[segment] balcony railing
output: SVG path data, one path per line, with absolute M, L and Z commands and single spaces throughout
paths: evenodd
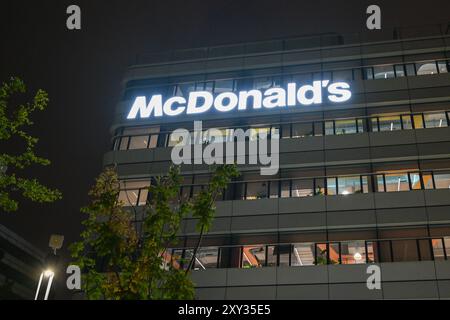
M 211 246 L 198 248 L 193 269 L 202 270 L 213 268 L 252 268 L 286 266 L 295 267 L 334 264 L 360 264 L 394 262 L 448 260 L 450 253 L 450 236 L 441 237 L 406 238 L 392 239 L 362 240 L 332 241 L 309 242 L 295 243 L 259 244 L 224 246 Z M 175 248 L 166 250 L 164 257 L 166 263 L 170 263 L 176 267 L 186 269 L 193 254 L 194 248 Z

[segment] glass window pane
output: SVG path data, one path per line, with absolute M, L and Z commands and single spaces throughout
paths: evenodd
M 325 195 L 325 179 L 323 178 L 316 178 L 314 179 L 315 183 L 315 195 Z
M 194 270 L 203 270 L 213 268 L 217 268 L 218 258 L 218 254 L 219 250 L 218 247 L 201 247 L 203 248 L 199 248 L 197 252 L 194 266 Z
M 430 173 L 422 173 L 422 177 L 425 189 L 434 189 L 432 174 Z
M 345 120 L 336 120 L 335 123 L 335 129 L 336 135 L 345 134 L 349 134 L 356 133 L 357 131 L 356 124 L 356 120 L 354 119 L 349 119 Z
M 278 198 L 279 194 L 279 181 L 271 181 L 270 184 L 270 198 Z
M 323 134 L 324 127 L 324 123 L 322 122 L 315 122 L 314 125 L 314 136 L 322 136 Z
M 380 131 L 378 129 L 378 118 L 374 117 L 376 118 L 371 118 L 371 128 L 372 132 L 376 132 Z
M 332 264 L 339 264 L 340 262 L 340 244 L 336 242 L 337 243 L 330 243 L 329 246 L 329 263 Z
M 181 84 L 177 85 L 175 94 L 176 96 L 180 96 L 186 98 L 188 98 L 190 92 L 195 91 L 195 83 L 188 83 L 186 84 Z
M 431 241 L 432 243 L 433 253 L 435 260 L 444 260 L 445 258 L 444 250 L 443 239 L 439 238 L 437 239 L 432 239 Z
M 312 136 L 313 134 L 313 132 L 312 123 L 293 123 L 292 126 L 292 136 L 293 138 L 302 137 Z
M 336 178 L 327 178 L 327 195 L 336 195 Z
M 297 180 L 292 180 L 292 197 L 304 197 L 313 196 L 314 192 L 313 179 L 295 179 Z
M 314 243 L 295 243 L 297 244 L 293 244 L 293 250 L 291 260 L 291 266 L 305 266 L 314 265 Z
M 363 176 L 361 177 L 362 183 L 362 189 L 363 193 L 368 193 L 369 191 L 369 183 L 368 181 L 369 177 L 367 176 Z
M 290 138 L 290 124 L 283 124 L 281 127 L 281 137 L 284 138 Z
M 414 127 L 415 129 L 419 129 L 423 128 L 423 119 L 421 114 L 415 114 L 417 115 L 413 115 Z
M 424 75 L 437 74 L 437 67 L 435 62 L 433 61 L 434 62 L 430 62 L 416 63 L 417 76 L 418 75 Z
M 382 79 L 393 78 L 395 77 L 393 65 L 386 65 L 384 66 L 374 66 L 374 78 L 377 79 Z
M 130 136 L 129 150 L 138 149 L 143 149 L 147 148 L 149 137 L 150 136 L 132 136 L 131 138 Z
M 384 178 L 383 175 L 376 175 L 376 192 L 385 192 L 384 182 Z
M 341 242 L 341 254 L 342 264 L 361 264 L 366 263 L 366 257 L 365 240 L 354 240 L 352 241 L 347 241 Z
M 335 70 L 337 71 L 333 71 L 333 81 L 352 81 L 353 74 L 352 76 L 352 70 Z
M 409 189 L 408 175 L 405 173 L 391 173 L 389 174 L 385 174 L 386 186 L 386 190 L 387 192 L 408 191 Z
M 215 83 L 214 89 L 214 93 L 217 94 L 224 92 L 229 92 L 233 91 L 234 87 L 234 80 L 230 79 L 232 80 L 216 80 Z
M 375 254 L 375 253 L 377 250 L 376 246 L 376 242 L 372 241 L 368 241 L 366 242 L 367 252 L 367 258 L 366 256 L 367 262 L 372 263 L 376 261 Z
M 438 189 L 450 189 L 450 172 L 434 172 L 434 176 L 435 188 Z
M 273 83 L 271 77 L 263 77 L 261 78 L 257 78 L 253 80 L 253 88 L 259 90 L 265 90 L 271 88 Z
M 439 73 L 447 73 L 448 71 L 446 61 L 438 61 L 437 64 L 438 62 L 438 67 Z
M 399 115 L 395 116 L 387 116 L 379 117 L 379 123 L 380 131 L 386 131 L 401 130 L 401 119 Z
M 277 246 L 267 246 L 267 266 L 277 266 Z
M 325 243 L 321 243 L 323 244 L 316 244 L 316 259 L 315 261 L 316 265 L 324 265 L 328 264 L 327 252 L 328 248 L 327 249 L 328 245 Z
M 279 266 L 289 266 L 289 257 L 292 252 L 292 250 L 293 246 L 289 244 L 290 245 L 280 245 L 275 248 L 278 250 L 279 258 Z
M 150 138 L 149 146 L 147 147 L 152 148 L 156 148 L 158 143 L 158 135 L 151 135 Z
M 361 132 L 365 132 L 364 127 L 364 119 L 357 119 L 358 132 L 361 133 Z
M 140 189 L 139 197 L 139 201 L 138 205 L 142 205 L 141 206 L 146 204 L 148 196 L 148 189 L 144 188 L 145 189 Z
M 360 177 L 358 176 L 352 176 L 348 177 L 338 177 L 338 187 L 339 195 L 345 195 L 357 193 L 361 193 L 361 188 Z
M 121 140 L 119 148 L 121 150 L 127 150 L 128 147 L 129 137 L 122 137 Z
M 118 200 L 124 204 L 124 206 L 136 206 L 139 192 L 139 189 L 134 189 L 129 190 L 121 190 L 119 193 L 119 195 Z
M 443 111 L 442 113 L 424 114 L 424 117 L 425 127 L 428 128 L 447 127 L 447 122 L 446 115 Z
M 412 129 L 412 120 L 411 115 L 402 115 L 401 118 L 404 130 L 408 129 Z
M 405 76 L 405 72 L 404 67 L 403 65 L 395 65 L 395 71 L 396 77 L 403 77 Z
M 333 121 L 326 121 L 325 124 L 325 135 L 334 135 L 334 128 Z
M 290 181 L 288 180 L 282 180 L 281 183 L 281 197 L 283 198 L 290 197 Z
M 392 242 L 393 258 L 394 262 L 405 261 L 418 261 L 419 259 L 418 255 L 417 242 L 416 240 L 393 240 Z
M 260 199 L 267 198 L 268 194 L 268 183 L 264 181 L 262 182 L 248 182 L 247 185 L 247 190 L 246 199 L 249 200 Z
M 414 64 L 406 64 L 405 67 L 406 71 L 406 75 L 409 76 L 414 76 L 416 75 L 415 68 Z
M 412 190 L 418 190 L 422 189 L 421 184 L 420 178 L 420 174 L 418 173 L 410 173 L 409 176 L 410 176 L 411 186 Z
M 367 80 L 373 79 L 373 72 L 372 67 L 366 67 L 368 68 L 363 68 L 363 77 L 366 81 Z
M 245 246 L 243 247 L 242 258 L 242 263 L 241 267 L 244 268 L 250 268 L 261 267 L 265 265 L 266 259 L 266 246 L 264 245 L 248 245 L 250 246 Z

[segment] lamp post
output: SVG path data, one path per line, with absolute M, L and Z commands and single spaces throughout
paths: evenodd
M 48 297 L 50 292 L 59 258 L 57 255 L 57 250 L 61 248 L 64 240 L 64 236 L 60 235 L 51 235 L 49 243 L 49 247 L 53 249 L 52 253 L 48 254 L 45 260 L 45 268 L 41 273 L 39 279 L 37 289 L 35 295 L 35 299 L 33 300 L 38 300 L 41 287 L 43 282 L 47 281 L 47 286 L 45 291 L 44 300 L 48 300 Z

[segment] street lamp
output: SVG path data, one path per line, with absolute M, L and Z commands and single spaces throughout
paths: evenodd
M 64 236 L 60 235 L 56 235 L 52 234 L 49 241 L 49 246 L 54 251 L 46 256 L 45 263 L 45 269 L 41 273 L 39 279 L 37 288 L 35 296 L 35 300 L 38 300 L 39 295 L 42 284 L 45 281 L 47 281 L 47 286 L 44 297 L 44 300 L 48 300 L 48 298 L 51 288 L 52 284 L 55 274 L 55 272 L 59 258 L 57 255 L 57 249 L 59 249 L 63 246 Z

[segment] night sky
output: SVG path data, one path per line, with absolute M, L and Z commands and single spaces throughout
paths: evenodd
M 79 208 L 88 203 L 87 193 L 97 174 L 101 171 L 103 154 L 109 149 L 111 136 L 109 130 L 115 105 L 120 96 L 122 78 L 128 65 L 132 64 L 138 55 L 148 52 L 286 37 L 314 33 L 336 32 L 347 33 L 359 32 L 365 29 L 366 9 L 369 4 L 378 4 L 382 10 L 382 27 L 435 24 L 450 22 L 450 0 L 406 1 L 365 1 L 361 0 L 329 1 L 320 0 L 308 1 L 262 1 L 225 1 L 113 0 L 104 1 L 96 0 L 83 1 L 43 0 L 37 1 L 1 0 L 0 8 L 0 82 L 14 75 L 21 77 L 27 84 L 31 93 L 40 87 L 49 93 L 50 103 L 46 111 L 36 116 L 33 133 L 40 138 L 38 151 L 53 162 L 49 167 L 34 167 L 28 172 L 48 185 L 59 188 L 63 193 L 63 199 L 53 204 L 41 205 L 24 202 L 17 213 L 0 213 L 0 222 L 40 248 L 46 250 L 50 233 L 58 233 L 66 236 L 65 246 L 77 239 L 81 229 Z M 70 31 L 66 29 L 66 8 L 71 4 L 80 5 L 82 12 L 82 31 Z

